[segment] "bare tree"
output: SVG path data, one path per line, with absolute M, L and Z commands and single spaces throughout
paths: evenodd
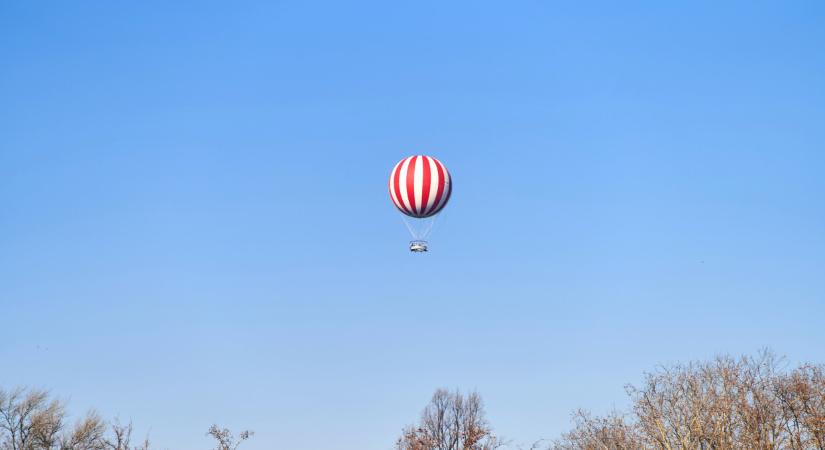
M 107 450 L 150 450 L 150 443 L 148 437 L 143 440 L 139 445 L 132 446 L 131 442 L 132 438 L 133 426 L 131 422 L 127 424 L 122 424 L 116 419 L 111 425 L 111 434 L 105 441 Z
M 778 377 L 775 381 L 775 388 L 779 404 L 785 421 L 783 425 L 790 441 L 788 448 L 795 450 L 810 449 L 825 450 L 825 369 L 821 366 L 803 365 L 789 374 Z
M 254 432 L 247 430 L 241 431 L 236 439 L 233 434 L 228 428 L 221 428 L 214 424 L 208 430 L 207 434 L 215 439 L 218 444 L 215 450 L 236 450 L 242 442 L 248 439 L 254 435 Z
M 711 361 L 664 367 L 646 375 L 641 386 L 628 386 L 627 391 L 632 401 L 632 411 L 626 415 L 615 414 L 604 417 L 593 417 L 582 412 L 575 414 L 575 428 L 553 444 L 552 449 L 561 450 L 825 450 L 825 371 L 822 366 L 804 365 L 788 373 L 783 372 L 781 359 L 764 350 L 756 357 L 719 357 Z
M 434 394 L 429 405 L 423 410 L 419 425 L 412 425 L 404 429 L 401 436 L 396 443 L 396 450 L 492 450 L 502 447 L 502 441 L 495 436 L 486 420 L 482 400 L 478 394 L 474 392 L 465 396 L 458 392 L 452 393 L 443 389 L 438 389 Z
M 106 444 L 104 437 L 107 428 L 106 423 L 95 413 L 91 412 L 75 426 L 73 430 L 64 436 L 61 442 L 60 450 L 106 450 Z
M 49 400 L 48 392 L 41 390 L 29 390 L 19 388 L 8 392 L 0 389 L 0 450 L 148 450 L 148 441 L 143 446 L 131 448 L 128 443 L 131 432 L 131 424 L 127 427 L 112 425 L 113 439 L 105 437 L 110 426 L 92 410 L 72 427 L 67 427 L 65 407 L 58 399 Z
M 563 436 L 561 440 L 557 441 L 553 448 L 560 450 L 633 450 L 639 448 L 640 437 L 636 426 L 632 423 L 628 423 L 623 416 L 615 412 L 605 417 L 593 417 L 588 412 L 580 410 L 574 414 L 575 429 Z

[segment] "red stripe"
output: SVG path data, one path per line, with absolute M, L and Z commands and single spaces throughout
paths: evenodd
M 395 165 L 391 173 L 389 181 L 389 185 L 390 197 L 395 207 L 403 212 L 403 208 L 399 203 L 397 199 L 397 195 L 394 195 L 395 193 L 396 180 L 399 169 L 403 160 Z
M 421 209 L 420 213 L 425 215 L 429 196 L 431 183 L 430 176 L 431 178 L 430 169 L 430 158 L 426 156 L 422 156 L 423 172 L 423 181 L 422 192 Z
M 394 189 L 397 201 L 400 203 L 398 206 L 405 214 L 409 214 L 409 212 L 404 205 L 403 199 L 401 195 L 400 180 L 400 173 L 403 166 L 407 158 L 402 160 L 393 174 L 393 181 Z
M 391 201 L 392 201 L 397 208 L 393 194 L 393 181 L 398 165 L 397 165 L 392 169 L 391 174 L 388 183 L 388 189 L 390 196 Z
M 415 205 L 415 196 L 414 175 L 416 162 L 418 158 L 417 156 L 413 156 L 408 167 L 407 174 L 406 186 L 407 190 L 408 198 L 413 215 L 418 216 L 418 212 Z
M 449 180 L 448 190 L 446 194 L 446 196 L 443 203 L 439 209 L 439 211 L 445 207 L 449 201 L 451 196 L 452 190 L 453 187 L 451 178 L 448 172 L 447 173 L 447 177 Z M 445 170 L 446 172 L 446 167 Z
M 433 214 L 440 212 L 447 204 L 450 199 L 453 186 L 452 185 L 452 180 L 450 175 L 447 169 L 441 164 L 442 168 L 444 172 L 444 183 L 447 190 L 446 191 L 440 205 L 437 209 Z
M 440 209 L 438 205 L 444 193 L 444 187 L 446 179 L 444 174 L 445 170 L 443 168 L 441 164 L 437 159 L 433 158 L 435 162 L 438 175 L 437 191 L 434 203 L 433 210 L 429 213 L 433 214 L 437 213 Z
M 438 208 L 439 213 L 446 206 L 450 199 L 452 190 L 452 183 L 450 175 L 447 171 L 446 167 L 444 167 L 445 175 L 445 192 L 441 203 Z

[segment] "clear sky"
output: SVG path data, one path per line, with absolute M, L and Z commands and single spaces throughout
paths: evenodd
M 248 450 L 389 450 L 403 425 L 414 421 L 436 387 L 479 389 L 497 432 L 518 442 L 554 436 L 569 427 L 569 413 L 580 406 L 598 412 L 626 404 L 623 388 L 659 364 L 771 348 L 791 361 L 825 361 L 825 2 L 754 2 L 272 2 L 1 2 L 0 12 L 0 385 L 44 387 L 69 401 L 75 416 L 94 406 L 105 416 L 130 419 L 164 449 L 207 449 L 206 428 L 213 422 L 257 431 Z M 389 172 L 398 159 L 414 153 L 431 154 L 446 163 L 454 178 L 453 196 L 431 239 L 430 254 L 409 254 L 406 230 L 385 189 Z

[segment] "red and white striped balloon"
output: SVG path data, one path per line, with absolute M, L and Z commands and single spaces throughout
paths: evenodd
M 432 216 L 442 210 L 449 200 L 451 192 L 451 177 L 445 166 L 435 158 L 423 155 L 409 156 L 401 161 L 392 170 L 389 182 L 389 188 L 390 196 L 394 204 L 402 213 L 415 218 L 424 218 Z

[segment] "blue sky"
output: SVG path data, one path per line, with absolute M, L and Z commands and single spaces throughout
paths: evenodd
M 488 2 L 329 2 L 138 2 L 4 2 L 0 6 L 0 352 L 2 386 L 41 386 L 70 401 L 76 416 L 92 406 L 108 417 L 130 418 L 163 449 L 207 449 L 206 428 L 213 422 L 258 432 L 245 449 L 387 449 L 438 387 L 480 390 L 497 432 L 518 442 L 554 436 L 569 427 L 569 412 L 580 407 L 599 412 L 626 405 L 623 388 L 659 364 L 771 347 L 790 361 L 825 362 L 825 6 L 820 2 Z M 436 156 L 450 168 L 456 186 L 426 255 L 409 255 L 407 232 L 386 193 L 386 179 L 397 160 L 415 152 Z

